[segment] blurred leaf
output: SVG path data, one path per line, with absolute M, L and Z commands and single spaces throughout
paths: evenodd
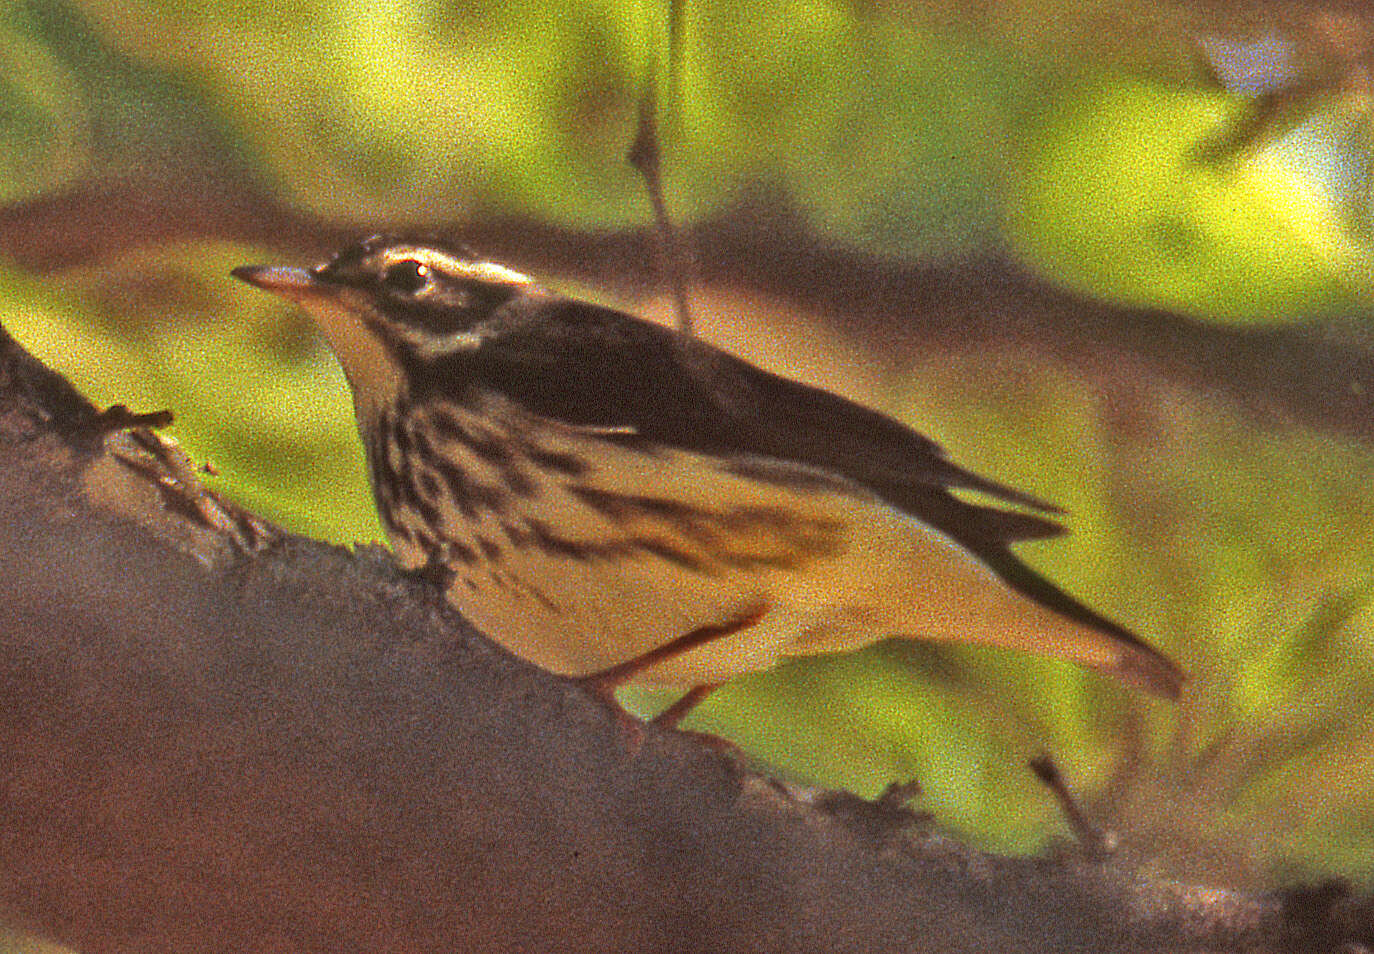
M 48 47 L 26 35 L 13 9 L 0 11 L 0 201 L 11 202 L 70 184 L 84 167 L 91 134 L 91 123 L 86 102 L 74 76 L 65 69 Z
M 239 248 L 195 246 L 182 249 L 180 256 L 141 254 L 93 268 L 66 272 L 58 283 L 40 282 L 13 272 L 0 272 L 0 306 L 6 324 L 28 349 L 66 374 L 97 404 L 126 403 L 138 409 L 171 408 L 177 419 L 169 432 L 198 460 L 211 462 L 224 476 L 206 480 L 231 492 L 264 515 L 295 530 L 340 542 L 378 539 L 381 534 L 370 502 L 347 387 L 336 364 L 296 315 L 289 315 L 296 335 L 281 334 L 289 306 L 240 287 L 227 277 L 228 269 L 256 257 Z M 140 302 L 129 315 L 113 314 L 103 309 L 122 299 Z M 112 287 L 137 278 L 142 289 Z
M 1294 321 L 1368 301 L 1367 255 L 1351 241 L 1330 198 L 1313 182 L 1267 153 L 1220 167 L 1197 163 L 1192 156 L 1198 142 L 1234 118 L 1238 104 L 1223 95 L 1122 80 L 1088 90 L 1026 134 L 1022 171 L 1007 202 L 1007 231 L 1015 249 L 1036 267 L 1076 290 L 1125 303 L 1160 307 L 1209 318 L 1251 322 Z

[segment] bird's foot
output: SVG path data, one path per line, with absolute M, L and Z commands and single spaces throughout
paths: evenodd
M 645 733 L 643 722 L 625 709 L 619 702 L 615 695 L 618 684 L 607 680 L 599 674 L 574 678 L 574 682 L 590 695 L 602 702 L 610 711 L 622 738 L 626 750 L 632 755 L 636 753 L 642 745 Z
M 690 690 L 668 707 L 650 719 L 642 721 L 623 708 L 615 696 L 617 685 L 595 675 L 575 680 L 583 689 L 601 701 L 610 709 L 629 751 L 635 754 L 643 743 L 646 724 L 658 729 L 673 730 L 698 705 L 712 692 L 719 687 L 719 683 L 699 686 Z M 738 748 L 726 739 L 704 732 L 677 729 L 682 733 L 693 737 L 705 744 L 722 751 L 739 754 Z
M 631 749 L 637 749 L 643 738 L 643 724 L 623 709 L 615 697 L 616 690 L 654 666 L 709 643 L 738 633 L 758 622 L 768 610 L 765 603 L 726 623 L 703 626 L 639 656 L 575 680 L 587 691 L 607 704 L 615 714 L 625 733 L 632 741 Z M 650 721 L 657 728 L 675 728 L 688 713 L 718 687 L 718 683 L 695 687 Z

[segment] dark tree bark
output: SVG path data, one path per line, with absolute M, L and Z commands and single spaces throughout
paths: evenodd
M 468 627 L 426 584 L 406 578 L 374 547 L 351 552 L 285 534 L 198 488 L 187 460 L 120 411 L 101 413 L 0 333 L 0 907 L 6 917 L 92 954 L 227 951 L 865 952 L 1319 952 L 1374 945 L 1374 903 L 1337 886 L 1299 894 L 1246 896 L 1145 877 L 1130 861 L 1069 850 L 1049 858 L 1009 859 L 979 854 L 914 822 L 909 812 L 840 794 L 795 790 L 744 768 L 734 757 L 687 735 L 647 728 L 636 751 L 606 707 L 567 682 L 515 660 Z

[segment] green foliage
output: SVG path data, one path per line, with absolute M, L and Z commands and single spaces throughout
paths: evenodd
M 177 418 L 168 434 L 189 446 L 196 459 L 213 464 L 223 476 L 207 480 L 271 519 L 279 519 L 293 530 L 340 542 L 379 538 L 342 374 L 302 318 L 227 278 L 228 269 L 255 256 L 239 247 L 185 247 L 172 255 L 137 255 L 96 268 L 66 272 L 59 282 L 42 282 L 12 271 L 0 271 L 0 309 L 6 323 L 33 353 L 66 373 L 97 404 L 132 403 L 144 409 L 172 408 Z
M 894 377 L 888 409 L 942 439 L 961 462 L 1066 505 L 1074 535 L 1023 548 L 1036 566 L 1178 655 L 1194 679 L 1181 710 L 1138 698 L 1064 664 L 988 650 L 888 645 L 849 657 L 801 662 L 724 688 L 695 719 L 797 777 L 874 794 L 891 780 L 917 776 L 938 819 L 1004 848 L 1031 849 L 1057 827 L 1055 807 L 1023 768 L 1029 756 L 1052 751 L 1073 783 L 1129 827 L 1210 857 L 1243 854 L 1268 870 L 1374 875 L 1369 694 L 1372 462 L 1367 449 L 1299 428 L 1260 427 L 1214 399 L 1153 382 L 1150 402 L 1133 401 L 1131 369 L 1118 381 L 1084 380 L 1005 352 L 931 359 Z M 1008 249 L 1052 280 L 1093 295 L 1236 323 L 1289 322 L 1369 303 L 1366 254 L 1316 182 L 1276 151 L 1209 167 L 1190 158 L 1197 144 L 1238 115 L 1233 98 L 1140 79 L 1097 55 L 1055 60 L 1063 41 L 972 26 L 952 27 L 821 0 L 751 4 L 690 3 L 681 84 L 664 120 L 669 206 L 690 221 L 763 196 L 824 241 L 870 256 L 916 261 Z M 0 187 L 8 203 L 107 177 L 141 177 L 173 187 L 200 168 L 247 170 L 280 198 L 335 221 L 440 223 L 499 212 L 587 231 L 648 223 L 642 184 L 624 162 L 640 91 L 667 59 L 662 4 L 640 3 L 277 2 L 181 3 L 170 0 L 20 0 L 0 11 Z M 228 280 L 229 267 L 265 258 L 260 250 L 201 244 L 150 251 L 41 277 L 0 266 L 0 315 L 19 338 L 98 401 L 177 412 L 171 434 L 223 474 L 211 482 L 292 529 L 340 542 L 378 539 L 342 375 L 296 311 Z M 873 364 L 892 361 L 883 342 L 867 342 Z M 1104 14 L 1127 23 L 1134 6 L 1122 0 Z M 769 345 L 786 372 L 788 335 Z
M 739 175 L 741 168 L 789 199 L 821 235 L 839 245 L 896 257 L 964 251 L 987 241 L 996 225 L 995 185 L 1003 119 L 994 96 L 1004 81 L 1004 50 L 992 52 L 964 37 L 943 35 L 884 20 L 855 17 L 848 8 L 823 0 L 798 0 L 762 8 L 724 2 L 694 7 L 691 31 L 693 58 L 688 62 L 683 111 L 689 161 L 702 158 L 723 175 Z
M 1348 309 L 1367 299 L 1369 258 L 1349 237 L 1336 212 L 1336 203 L 1309 180 L 1270 153 L 1236 159 L 1219 167 L 1202 162 L 1196 152 L 1208 136 L 1238 118 L 1237 104 L 1222 94 L 1186 90 L 1118 78 L 1075 95 L 1025 133 L 1022 167 L 1008 198 L 1007 235 L 1017 250 L 1045 273 L 1084 292 L 1133 304 L 1160 306 L 1190 314 L 1248 322 L 1302 321 L 1316 313 Z
M 17 30 L 12 17 L 0 16 L 0 136 L 0 200 L 9 201 L 26 197 L 36 192 L 68 184 L 82 167 L 89 144 L 90 131 L 85 105 L 74 75 L 64 70 L 51 49 Z
M 183 174 L 187 164 L 236 158 L 297 205 L 334 219 L 432 222 L 492 211 L 584 228 L 639 226 L 651 218 L 641 183 L 624 159 L 642 90 L 654 82 L 663 101 L 669 206 L 689 221 L 723 210 L 745 195 L 764 196 L 797 214 L 827 241 L 877 256 L 908 258 L 963 254 L 1004 243 L 1056 281 L 1113 300 L 1172 308 L 1210 319 L 1247 322 L 1291 321 L 1369 301 L 1367 256 L 1351 237 L 1363 228 L 1290 155 L 1273 148 L 1220 165 L 1198 161 L 1198 147 L 1240 119 L 1241 103 L 1225 95 L 1142 81 L 1105 63 L 1098 70 L 1060 61 L 1063 24 L 1044 36 L 1008 34 L 858 13 L 835 0 L 781 0 L 760 6 L 711 1 L 690 6 L 678 87 L 668 88 L 667 8 L 651 0 L 449 4 L 439 0 L 283 3 L 259 0 L 220 4 L 22 0 L 0 13 L 0 53 L 11 66 L 0 89 L 0 165 L 11 199 L 111 170 Z

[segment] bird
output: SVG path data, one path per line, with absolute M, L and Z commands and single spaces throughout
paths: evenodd
M 957 465 L 939 444 L 895 419 L 829 391 L 772 373 L 693 336 L 619 310 L 560 294 L 518 271 L 443 240 L 381 234 L 357 241 L 312 268 L 258 265 L 235 268 L 232 276 L 304 307 L 322 331 L 348 380 L 379 517 L 401 567 L 438 582 L 448 601 L 481 631 L 520 658 L 581 683 L 611 704 L 623 684 L 677 688 L 684 694 L 654 721 L 673 726 L 719 684 L 794 657 L 854 651 L 889 637 L 984 644 L 1067 659 L 1163 698 L 1177 698 L 1185 677 L 1177 665 L 1122 624 L 1096 611 L 1026 565 L 1012 546 L 1066 533 L 1058 506 Z

